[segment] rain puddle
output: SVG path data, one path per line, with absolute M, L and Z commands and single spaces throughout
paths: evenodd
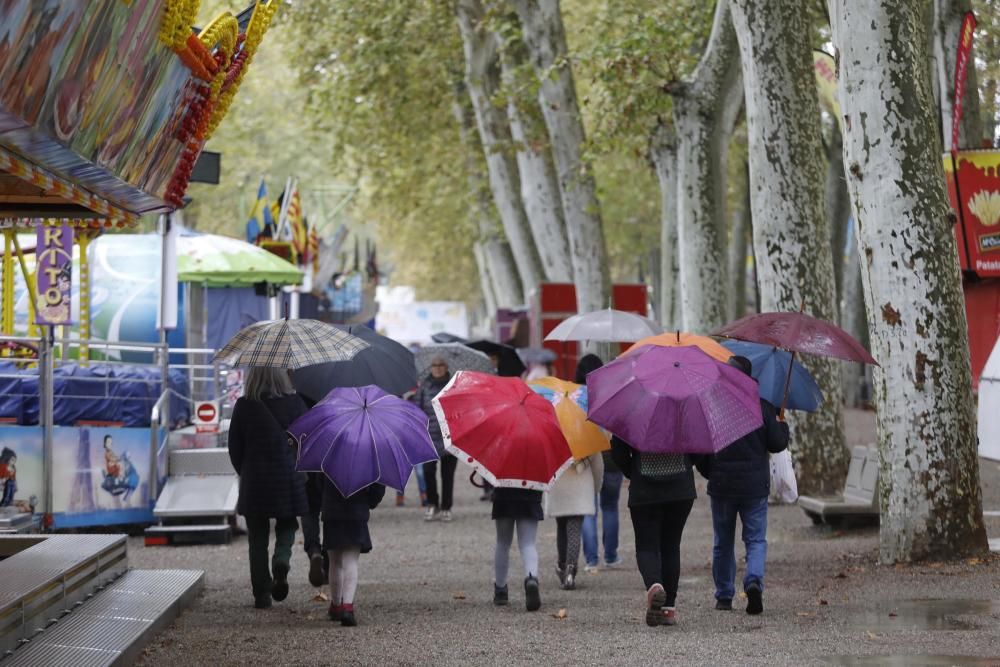
M 852 613 L 851 626 L 875 632 L 883 632 L 903 630 L 972 630 L 977 628 L 977 624 L 955 618 L 957 616 L 983 616 L 1000 615 L 1000 601 L 982 600 L 907 600 L 896 602 L 890 607 L 884 607 L 877 609 L 859 609 Z
M 925 655 L 916 655 L 897 654 L 893 655 L 855 656 L 828 656 L 823 658 L 824 662 L 833 665 L 900 667 L 996 667 L 1000 664 L 1000 658 L 988 658 L 973 656 Z

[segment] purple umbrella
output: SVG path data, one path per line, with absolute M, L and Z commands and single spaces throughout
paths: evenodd
M 650 345 L 624 356 L 587 375 L 589 405 L 588 418 L 643 452 L 709 454 L 716 453 L 739 438 L 761 427 L 763 423 L 757 383 L 740 370 L 714 359 L 695 346 L 666 347 Z
M 403 491 L 413 466 L 437 459 L 437 453 L 427 431 L 428 417 L 418 406 L 386 393 L 372 384 L 364 387 L 333 389 L 315 406 L 290 425 L 288 432 L 298 445 L 296 470 L 324 473 L 344 496 L 349 496 L 375 482 Z

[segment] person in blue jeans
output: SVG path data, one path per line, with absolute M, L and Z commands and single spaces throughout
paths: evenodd
M 610 455 L 610 451 L 605 451 L 603 455 L 604 470 L 601 490 L 595 499 L 595 513 L 584 517 L 581 533 L 585 560 L 585 571 L 591 572 L 596 571 L 599 565 L 598 522 L 598 514 L 601 515 L 603 527 L 602 535 L 605 565 L 612 568 L 622 562 L 618 554 L 619 530 L 619 517 L 618 506 L 624 475 L 618 468 Z M 579 360 L 574 379 L 577 384 L 585 384 L 587 374 L 601 367 L 603 363 L 597 355 L 587 353 Z
M 746 570 L 742 584 L 748 600 L 746 611 L 749 615 L 763 612 L 763 594 L 766 552 L 767 514 L 770 479 L 769 453 L 778 453 L 788 447 L 789 427 L 778 417 L 775 407 L 762 399 L 763 426 L 741 438 L 714 455 L 695 463 L 708 480 L 707 492 L 710 497 L 714 532 L 713 560 L 712 565 L 717 610 L 732 610 L 736 578 L 735 533 L 737 517 L 742 522 L 742 537 L 746 550 Z M 746 357 L 734 356 L 728 362 L 751 376 L 752 364 Z

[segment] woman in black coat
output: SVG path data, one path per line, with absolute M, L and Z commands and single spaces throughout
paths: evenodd
M 290 424 L 307 410 L 306 405 L 294 391 L 286 370 L 267 367 L 252 367 L 248 372 L 243 396 L 235 403 L 230 424 L 228 445 L 230 458 L 240 478 L 237 512 L 245 516 L 247 525 L 251 582 L 256 608 L 270 608 L 272 599 L 282 601 L 288 594 L 287 577 L 298 517 L 308 511 L 304 475 L 295 471 L 295 450 L 289 443 L 285 431 Z M 268 547 L 271 519 L 275 519 L 275 552 L 268 568 Z
M 447 522 L 452 520 L 451 512 L 453 497 L 454 480 L 457 464 L 457 458 L 444 450 L 442 434 L 433 405 L 432 401 L 448 383 L 451 377 L 447 363 L 440 357 L 434 357 L 430 367 L 430 375 L 422 380 L 413 400 L 428 416 L 428 432 L 440 458 L 441 478 L 441 495 L 438 494 L 437 479 L 438 460 L 422 463 L 427 493 L 427 501 L 428 505 L 425 516 L 426 521 L 441 520 Z
M 628 502 L 635 535 L 637 563 L 647 591 L 646 623 L 650 626 L 673 625 L 677 622 L 676 603 L 680 571 L 680 548 L 682 533 L 696 496 L 691 457 L 678 454 L 651 454 L 638 451 L 616 436 L 611 439 L 611 450 L 614 461 L 623 474 L 630 480 Z

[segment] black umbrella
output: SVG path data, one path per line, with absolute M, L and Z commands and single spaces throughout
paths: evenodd
M 486 340 L 479 340 L 465 343 L 469 347 L 481 351 L 488 355 L 498 357 L 497 373 L 499 376 L 518 377 L 525 372 L 526 367 L 515 349 L 508 345 Z
M 319 401 L 332 389 L 338 387 L 358 387 L 373 384 L 390 394 L 401 395 L 415 387 L 417 383 L 414 355 L 405 346 L 362 325 L 351 325 L 340 328 L 368 343 L 370 347 L 360 352 L 351 361 L 326 363 L 304 367 L 293 372 L 293 384 L 300 393 L 315 401 Z
M 447 332 L 441 332 L 432 334 L 431 338 L 436 343 L 466 343 L 467 339 L 461 337 Z

